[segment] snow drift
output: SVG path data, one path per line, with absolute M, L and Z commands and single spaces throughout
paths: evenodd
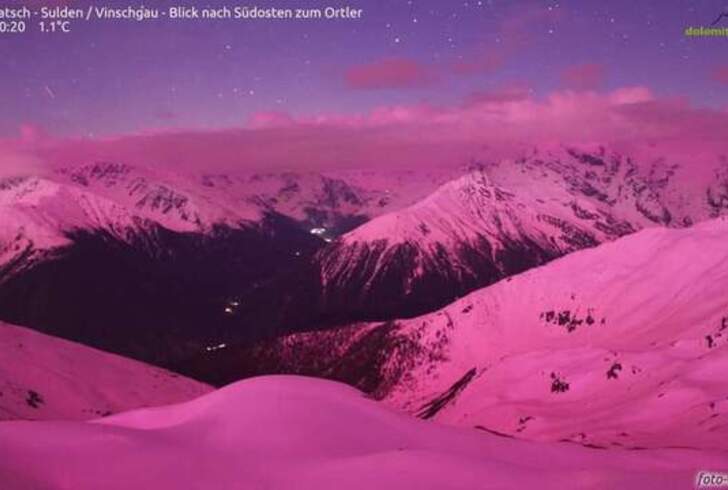
M 13 422 L 0 424 L 0 477 L 4 490 L 53 489 L 71 488 L 75 490 L 170 489 L 340 489 L 377 489 L 570 488 L 687 488 L 695 482 L 696 471 L 725 463 L 725 453 L 692 450 L 598 451 L 566 443 L 549 444 L 518 441 L 478 431 L 449 428 L 391 412 L 352 389 L 326 381 L 292 377 L 265 377 L 238 383 L 185 404 L 132 412 L 89 423 Z

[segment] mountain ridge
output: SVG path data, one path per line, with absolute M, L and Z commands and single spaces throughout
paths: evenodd
M 467 295 L 439 311 L 419 317 L 380 323 L 356 324 L 330 331 L 295 334 L 246 351 L 226 353 L 229 370 L 252 373 L 262 369 L 329 377 L 356 385 L 389 405 L 420 416 L 459 426 L 482 426 L 508 435 L 543 440 L 566 440 L 602 447 L 661 447 L 688 443 L 703 447 L 725 449 L 724 421 L 728 415 L 728 404 L 719 380 L 728 367 L 722 356 L 728 348 L 728 301 L 723 293 L 728 282 L 728 256 L 723 245 L 728 234 L 728 220 L 721 218 L 684 229 L 651 228 L 592 249 L 579 251 Z
M 132 409 L 186 401 L 211 391 L 209 386 L 145 364 L 20 327 L 0 323 L 0 420 L 16 419 L 37 420 L 72 420 L 93 419 Z

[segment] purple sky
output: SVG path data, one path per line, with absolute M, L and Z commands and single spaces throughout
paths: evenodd
M 243 125 L 251 114 L 261 111 L 280 111 L 301 114 L 362 112 L 379 105 L 425 101 L 448 105 L 474 92 L 511 84 L 527 87 L 542 96 L 565 85 L 564 72 L 574 65 L 587 65 L 587 84 L 600 89 L 643 84 L 658 93 L 689 96 L 695 103 L 714 106 L 728 104 L 728 87 L 711 79 L 711 70 L 717 69 L 728 53 L 728 39 L 686 39 L 681 33 L 687 25 L 708 25 L 726 6 L 725 1 L 560 1 L 548 2 L 383 0 L 351 2 L 365 11 L 361 21 L 176 22 L 76 24 L 71 35 L 32 35 L 2 38 L 0 50 L 5 66 L 0 82 L 0 99 L 4 108 L 0 117 L 0 129 L 4 135 L 16 131 L 20 123 L 33 123 L 51 132 L 76 135 L 124 133 L 159 127 L 216 128 Z M 346 70 L 387 60 L 412 63 L 400 84 L 390 78 L 388 83 L 350 83 Z M 329 3 L 308 1 L 299 4 L 317 6 Z
M 728 6 L 724 0 L 680 1 L 589 0 L 525 2 L 498 0 L 374 0 L 349 3 L 364 10 L 362 20 L 332 21 L 288 21 L 156 22 L 74 23 L 72 34 L 30 34 L 0 37 L 3 70 L 0 79 L 0 137 L 9 138 L 39 134 L 86 139 L 158 132 L 239 130 L 304 121 L 324 121 L 346 128 L 371 126 L 373 121 L 399 122 L 421 116 L 440 122 L 444 116 L 462 121 L 462 109 L 481 103 L 492 113 L 494 108 L 529 116 L 544 108 L 542 124 L 563 113 L 563 97 L 554 102 L 554 94 L 572 94 L 571 105 L 582 105 L 581 96 L 609 107 L 624 102 L 620 91 L 631 86 L 650 94 L 627 102 L 662 104 L 651 109 L 630 107 L 631 114 L 657 122 L 668 111 L 671 117 L 700 117 L 704 127 L 723 126 L 728 102 L 728 38 L 686 38 L 682 31 L 689 26 L 709 25 Z M 322 7 L 329 2 L 296 2 L 299 6 Z M 259 1 L 259 6 L 295 3 Z M 512 103 L 526 101 L 533 105 L 514 108 Z M 198 7 L 224 4 L 220 2 L 199 2 Z M 607 137 L 618 133 L 618 128 L 608 128 Z M 65 2 L 82 8 L 87 2 Z M 563 128 L 582 127 L 573 121 Z M 153 2 L 160 8 L 173 2 Z M 108 5 L 126 5 L 112 0 Z

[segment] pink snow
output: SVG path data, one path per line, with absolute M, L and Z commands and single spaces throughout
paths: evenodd
M 140 362 L 46 335 L 29 329 L 8 325 L 0 322 L 0 419 L 23 419 L 64 420 L 97 418 L 101 415 L 139 408 L 186 401 L 211 391 L 210 386 Z M 32 402 L 31 392 L 36 393 L 39 398 Z
M 650 228 L 592 249 L 580 251 L 472 293 L 435 313 L 397 322 L 399 335 L 416 341 L 422 350 L 407 377 L 386 396 L 385 403 L 415 413 L 449 389 L 471 369 L 477 373 L 455 399 L 436 414 L 437 421 L 464 427 L 482 426 L 523 438 L 552 441 L 566 439 L 579 443 L 611 447 L 665 447 L 672 446 L 728 449 L 728 390 L 725 380 L 728 375 L 728 248 L 728 219 L 716 219 L 685 229 Z M 554 375 L 570 384 L 567 392 L 551 391 Z
M 535 443 L 500 437 L 483 431 L 450 428 L 390 411 L 349 387 L 327 381 L 294 377 L 265 377 L 240 382 L 184 404 L 132 412 L 92 422 L 0 422 L 0 479 L 5 490 L 50 489 L 97 490 L 164 489 L 298 489 L 369 489 L 586 488 L 598 489 L 691 488 L 699 470 L 725 466 L 726 453 L 680 449 L 635 451 L 587 449 L 570 443 Z

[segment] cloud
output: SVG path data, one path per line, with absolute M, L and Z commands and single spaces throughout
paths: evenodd
M 567 67 L 561 74 L 562 83 L 566 87 L 577 90 L 594 90 L 601 87 L 605 79 L 606 71 L 603 65 L 596 63 L 585 63 Z
M 19 136 L 15 138 L 0 139 L 0 178 L 7 176 L 31 175 L 41 172 L 47 168 L 47 162 L 37 152 L 38 148 L 48 139 L 48 135 L 39 127 L 29 124 L 22 124 L 19 129 Z
M 344 75 L 345 82 L 350 88 L 371 90 L 375 89 L 418 88 L 428 87 L 448 76 L 470 76 L 495 73 L 500 70 L 512 59 L 520 55 L 535 44 L 534 32 L 538 30 L 554 29 L 568 16 L 564 6 L 544 6 L 537 3 L 527 3 L 511 7 L 509 11 L 497 25 L 494 31 L 484 32 L 481 37 L 465 55 L 447 59 L 435 64 L 424 64 L 414 60 L 405 58 L 389 58 L 351 67 Z
M 349 88 L 361 90 L 419 88 L 431 85 L 435 78 L 428 67 L 414 60 L 403 58 L 389 58 L 370 63 L 354 66 L 347 70 L 344 77 L 346 84 Z
M 48 133 L 41 127 L 33 124 L 25 123 L 20 125 L 19 130 L 19 144 L 31 145 L 44 140 L 49 137 Z
M 466 97 L 465 105 L 498 104 L 523 101 L 530 97 L 531 92 L 526 86 L 515 84 L 513 85 L 505 86 L 494 90 L 480 91 L 473 92 Z
M 717 66 L 712 72 L 711 77 L 712 80 L 722 84 L 728 85 L 728 65 Z
M 512 86 L 486 92 L 479 92 L 456 104 L 441 107 L 425 103 L 383 106 L 363 114 L 321 114 L 313 116 L 296 116 L 278 112 L 257 114 L 245 127 L 214 131 L 176 130 L 98 139 L 56 139 L 28 126 L 21 137 L 0 141 L 0 168 L 31 168 L 41 161 L 56 165 L 68 165 L 98 160 L 119 161 L 135 165 L 154 166 L 203 172 L 246 171 L 322 170 L 345 168 L 414 168 L 461 165 L 473 159 L 485 160 L 509 157 L 534 146 L 545 148 L 562 145 L 605 145 L 635 155 L 663 156 L 685 162 L 715 160 L 719 154 L 728 154 L 728 112 L 693 106 L 687 99 L 660 97 L 644 86 L 626 87 L 607 92 L 562 90 L 537 98 L 524 87 Z

